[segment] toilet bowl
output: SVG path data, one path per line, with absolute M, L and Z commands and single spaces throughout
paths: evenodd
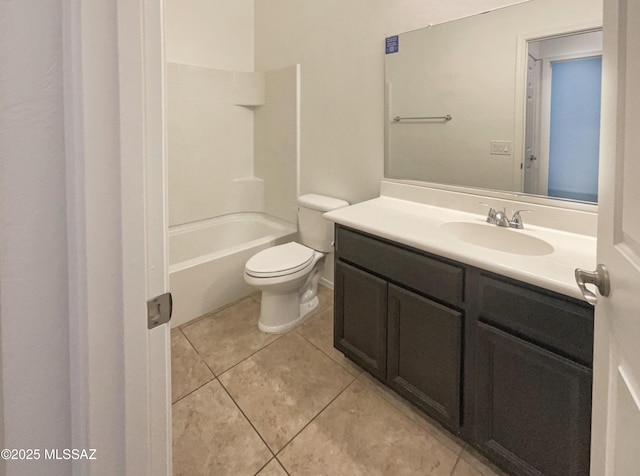
M 262 291 L 260 317 L 257 325 L 263 332 L 272 333 L 279 333 L 284 332 L 300 324 L 318 305 L 317 288 L 324 266 L 325 255 L 305 246 L 295 242 L 291 242 L 264 250 L 250 259 L 245 266 L 245 281 Z
M 245 265 L 244 278 L 246 283 L 262 291 L 260 315 L 258 326 L 263 332 L 272 333 L 284 332 L 300 324 L 318 307 L 319 301 L 317 291 L 318 283 L 322 275 L 326 255 L 333 249 L 333 225 L 321 216 L 325 212 L 347 206 L 345 201 L 319 195 L 310 194 L 299 197 L 298 220 L 301 243 L 292 242 L 272 247 L 258 253 L 249 259 Z

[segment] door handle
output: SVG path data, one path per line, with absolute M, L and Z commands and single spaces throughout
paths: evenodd
M 598 264 L 594 272 L 590 272 L 579 268 L 575 269 L 575 279 L 586 301 L 593 306 L 595 306 L 597 302 L 597 297 L 595 293 L 586 288 L 586 284 L 591 284 L 595 285 L 601 295 L 607 297 L 610 292 L 610 281 L 608 272 L 603 264 Z

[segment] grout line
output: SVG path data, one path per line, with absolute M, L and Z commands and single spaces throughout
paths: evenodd
M 184 395 L 179 398 L 174 402 L 170 405 L 174 405 L 182 400 L 200 389 L 206 385 L 217 379 L 214 374 L 211 379 Z
M 287 331 L 277 335 L 278 337 L 272 341 L 266 344 L 262 347 L 254 351 L 250 354 L 243 358 L 239 361 L 223 371 L 219 375 L 220 377 L 237 366 L 246 360 L 252 357 L 259 352 L 265 349 L 281 339 L 283 337 L 294 331 L 296 329 L 291 329 Z
M 275 458 L 275 456 L 270 459 L 261 467 L 260 467 L 256 473 L 254 473 L 254 476 L 258 476 L 261 471 L 272 462 Z
M 278 463 L 282 469 L 283 469 L 287 476 L 290 476 L 290 474 L 286 467 L 280 461 L 276 456 L 275 458 Z
M 284 444 L 280 450 L 275 454 L 276 457 L 290 444 L 316 419 L 341 395 L 358 379 L 354 379 L 349 383 L 334 397 L 307 423 L 288 441 Z
M 275 453 L 267 443 L 260 433 L 255 427 L 254 425 L 245 413 L 240 406 L 232 396 L 228 390 L 218 378 L 218 381 L 224 390 L 239 410 L 246 420 L 250 425 L 274 457 L 275 457 Z
M 194 318 L 176 327 L 178 329 L 182 329 L 214 315 L 240 303 L 248 299 L 253 299 L 251 294 L 237 299 L 220 307 L 206 313 L 200 316 Z
M 458 465 L 460 461 L 462 452 L 461 454 L 460 452 L 460 456 L 459 454 L 455 464 L 454 465 L 450 474 L 450 476 L 453 476 Z

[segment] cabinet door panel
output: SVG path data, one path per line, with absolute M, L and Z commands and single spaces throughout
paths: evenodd
M 387 374 L 389 385 L 406 398 L 451 429 L 458 431 L 460 424 L 461 333 L 462 314 L 416 294 L 393 285 L 389 285 L 389 326 L 388 331 Z
M 545 475 L 584 475 L 589 473 L 591 389 L 591 370 L 489 326 L 479 323 L 478 328 L 477 356 L 478 361 L 476 405 L 478 442 L 483 450 L 518 474 Z
M 334 346 L 373 375 L 382 380 L 386 378 L 387 288 L 387 282 L 361 270 L 337 261 L 335 269 L 335 277 Z

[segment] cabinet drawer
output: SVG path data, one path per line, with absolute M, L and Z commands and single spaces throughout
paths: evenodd
M 593 348 L 593 308 L 561 295 L 506 281 L 493 276 L 483 274 L 480 278 L 479 307 L 479 319 L 515 333 L 525 339 L 543 346 L 591 367 Z
M 338 226 L 336 230 L 336 257 L 383 276 L 390 281 L 400 284 L 417 291 L 455 305 L 459 305 L 463 302 L 464 276 L 464 268 L 434 259 L 417 252 L 398 247 L 353 231 Z

